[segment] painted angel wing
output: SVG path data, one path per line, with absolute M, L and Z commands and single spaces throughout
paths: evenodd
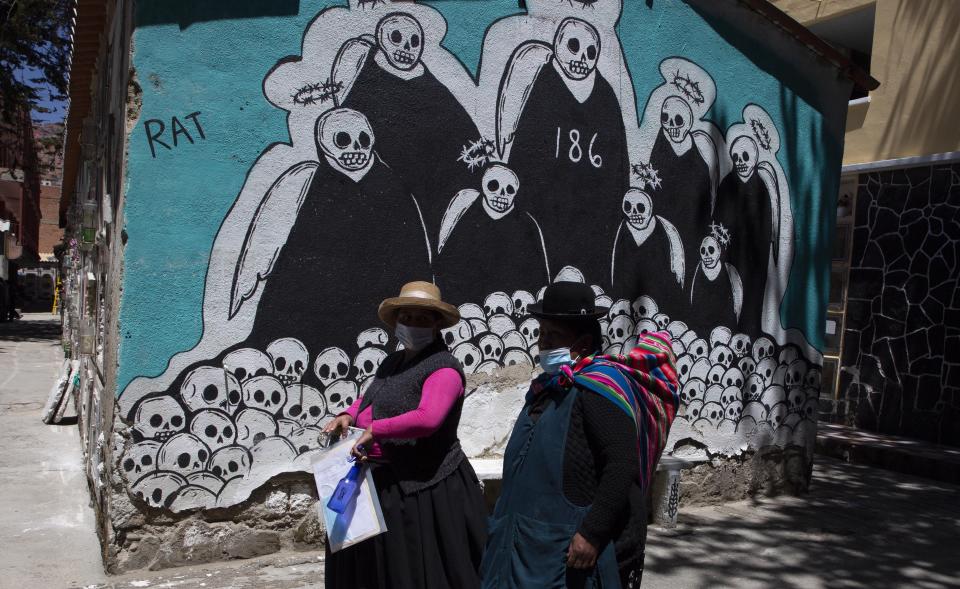
M 442 219 L 438 243 L 438 253 L 440 253 L 456 225 L 468 209 L 476 200 L 479 196 L 479 191 L 472 189 L 463 189 L 449 203 Z
M 743 289 L 741 277 L 735 267 L 727 262 L 726 267 L 730 281 L 734 302 L 734 309 L 738 322 L 742 308 L 743 296 Z
M 498 92 L 496 120 L 496 133 L 499 155 L 503 161 L 509 161 L 509 147 L 512 142 L 522 113 L 540 71 L 553 58 L 553 50 L 549 45 L 538 41 L 529 41 L 522 44 L 515 49 L 504 72 Z
M 263 197 L 247 230 L 235 270 L 232 284 L 229 316 L 231 320 L 236 315 L 243 303 L 255 293 L 260 283 L 268 277 L 296 219 L 319 165 L 317 162 L 301 162 L 286 170 L 274 183 Z
M 710 177 L 711 197 L 711 212 L 716 202 L 716 193 L 719 182 L 719 159 L 716 144 L 713 139 L 708 133 L 701 130 L 695 130 L 691 132 L 695 144 L 702 158 L 708 167 Z
M 343 44 L 337 54 L 331 68 L 331 80 L 335 83 L 339 83 L 343 85 L 338 94 L 338 99 L 341 104 L 347 97 L 355 81 L 358 77 L 370 53 L 376 46 L 376 41 L 371 35 L 362 35 L 362 36 L 350 39 Z
M 760 161 L 757 166 L 757 172 L 765 185 L 769 194 L 771 210 L 772 236 L 773 244 L 777 244 L 779 240 L 780 192 L 776 171 L 771 163 L 767 161 Z M 775 245 L 774 252 L 777 249 Z
M 685 256 L 683 244 L 678 232 L 674 225 L 660 215 L 656 216 L 658 223 L 662 224 L 666 233 L 670 245 L 671 271 L 675 276 L 680 287 L 683 288 L 685 272 Z

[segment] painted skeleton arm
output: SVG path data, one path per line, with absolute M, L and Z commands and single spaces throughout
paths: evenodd
M 302 162 L 290 168 L 273 184 L 260 203 L 245 236 L 234 271 L 230 298 L 229 319 L 234 319 L 245 301 L 253 296 L 260 284 L 268 278 L 304 201 L 318 166 L 317 162 Z
M 476 201 L 480 194 L 480 192 L 474 189 L 463 189 L 450 201 L 443 216 L 440 229 L 437 250 L 438 254 L 441 252 L 446 242 L 452 233 L 456 225 L 472 204 Z
M 691 133 L 693 140 L 703 160 L 708 166 L 710 181 L 710 207 L 712 212 L 715 205 L 717 189 L 719 182 L 719 157 L 715 141 L 707 132 L 700 130 L 693 130 Z
M 541 70 L 553 57 L 553 50 L 549 45 L 536 41 L 529 41 L 522 44 L 515 49 L 504 71 L 497 98 L 496 119 L 497 148 L 502 161 L 509 161 L 509 151 L 524 108 Z
M 337 96 L 339 103 L 343 102 L 349 94 L 354 84 L 365 64 L 371 51 L 375 51 L 377 44 L 375 38 L 369 35 L 361 35 L 360 37 L 352 38 L 343 44 L 337 54 L 331 67 L 331 80 L 336 83 L 341 83 L 342 87 Z
M 664 218 L 658 215 L 656 218 L 658 223 L 662 224 L 666 233 L 670 247 L 671 271 L 674 275 L 681 289 L 683 288 L 685 272 L 685 254 L 681 237 L 674 225 Z

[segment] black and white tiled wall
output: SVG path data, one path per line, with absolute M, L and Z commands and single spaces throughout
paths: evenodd
M 866 429 L 960 446 L 960 163 L 863 174 L 859 178 L 846 313 L 846 323 L 837 402 L 833 404 L 831 419 Z

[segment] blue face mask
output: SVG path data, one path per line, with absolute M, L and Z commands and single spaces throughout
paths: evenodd
M 551 350 L 540 351 L 539 358 L 539 362 L 541 367 L 546 374 L 554 375 L 558 373 L 562 366 L 571 364 L 573 362 L 569 348 L 562 347 Z

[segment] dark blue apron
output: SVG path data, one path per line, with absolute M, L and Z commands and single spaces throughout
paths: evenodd
M 570 542 L 590 507 L 573 505 L 563 494 L 563 466 L 566 442 L 572 408 L 579 391 L 575 386 L 564 393 L 556 390 L 541 392 L 552 397 L 536 423 L 529 417 L 530 395 L 516 422 L 505 452 L 502 491 L 489 524 L 488 539 L 481 567 L 482 587 L 486 589 L 545 589 L 571 587 L 617 589 L 621 588 L 613 543 L 602 548 L 596 567 L 587 571 L 567 569 L 565 559 Z

